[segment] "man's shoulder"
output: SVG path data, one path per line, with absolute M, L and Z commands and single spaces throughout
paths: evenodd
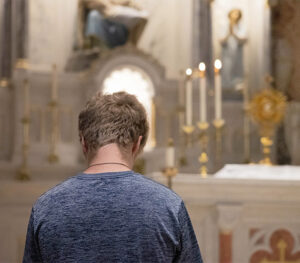
M 45 203 L 51 202 L 55 201 L 54 197 L 64 194 L 71 184 L 72 177 L 70 178 L 69 178 L 60 183 L 59 183 L 51 188 L 45 192 L 38 198 L 33 207 L 35 208 L 45 205 Z
M 175 202 L 181 203 L 182 201 L 181 197 L 172 190 L 164 185 L 156 181 L 155 181 L 151 178 L 147 177 L 143 175 L 137 174 L 140 178 L 141 188 L 140 187 L 141 190 L 149 193 L 150 194 L 163 198 L 167 200 L 170 199 Z

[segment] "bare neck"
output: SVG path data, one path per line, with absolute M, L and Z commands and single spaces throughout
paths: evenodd
M 88 163 L 88 167 L 84 172 L 88 174 L 98 173 L 113 172 L 128 171 L 132 169 L 134 160 L 132 156 L 128 155 L 127 158 L 124 158 L 117 144 L 112 143 L 104 146 L 99 149 L 96 154 Z

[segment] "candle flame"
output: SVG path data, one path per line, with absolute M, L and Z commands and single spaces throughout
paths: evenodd
M 218 59 L 216 59 L 214 63 L 215 68 L 219 70 L 222 68 L 222 62 Z
M 205 71 L 206 70 L 206 66 L 205 63 L 201 62 L 199 65 L 199 70 L 201 71 Z
M 190 68 L 189 67 L 186 71 L 186 75 L 191 76 L 192 74 L 192 69 Z

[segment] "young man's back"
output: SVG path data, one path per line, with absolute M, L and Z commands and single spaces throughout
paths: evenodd
M 202 263 L 200 252 L 188 214 L 182 201 L 175 193 L 161 185 L 133 172 L 134 162 L 146 143 L 149 131 L 146 111 L 142 104 L 134 96 L 124 92 L 109 94 L 103 94 L 99 92 L 88 101 L 85 107 L 80 113 L 78 119 L 78 131 L 83 153 L 87 162 L 87 166 L 83 173 L 69 179 L 41 196 L 33 207 L 29 223 L 23 263 L 35 262 L 54 263 L 72 263 L 76 262 L 93 263 L 100 262 L 107 263 L 164 262 Z
M 29 225 L 24 258 L 24 262 L 65 262 L 103 262 L 107 263 L 120 262 L 182 262 L 197 263 L 202 261 L 196 238 L 188 215 L 181 198 L 167 188 L 131 171 L 117 172 L 93 174 L 80 174 L 67 180 L 41 196 L 34 206 L 30 220 Z

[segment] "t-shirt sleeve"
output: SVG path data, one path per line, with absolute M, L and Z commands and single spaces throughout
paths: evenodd
M 195 234 L 193 228 L 192 224 L 185 206 L 183 202 L 182 201 L 181 206 L 179 213 L 179 221 L 181 232 L 181 241 L 180 250 L 177 255 L 175 262 L 185 263 L 189 262 L 198 263 L 203 263 L 200 251 Z
M 42 261 L 38 244 L 38 241 L 35 234 L 34 227 L 34 210 L 32 209 L 28 225 L 26 240 L 24 254 L 23 259 L 23 263 L 41 263 Z

